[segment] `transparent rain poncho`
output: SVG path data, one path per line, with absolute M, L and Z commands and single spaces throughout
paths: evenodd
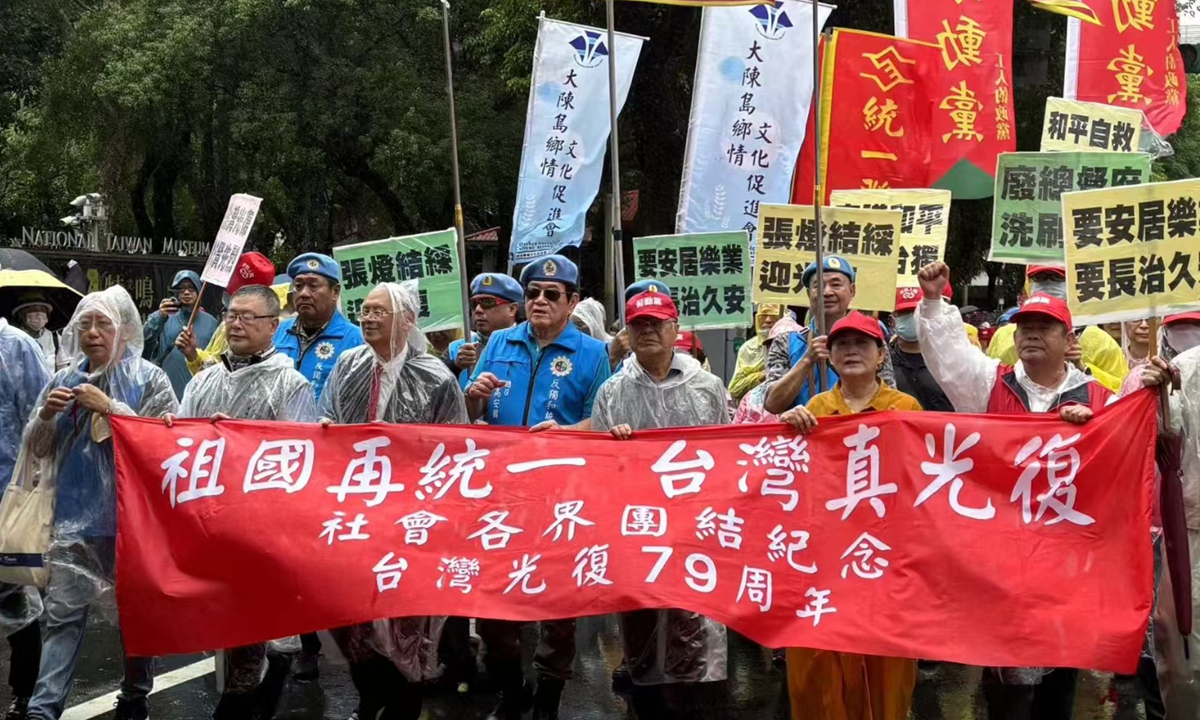
M 392 315 L 377 322 L 391 322 L 390 356 L 384 359 L 369 343 L 342 353 L 326 383 L 320 402 L 320 415 L 338 424 L 357 424 L 375 421 L 398 424 L 469 424 L 465 403 L 457 381 L 440 359 L 425 352 L 425 339 L 415 324 L 419 306 L 414 283 L 383 283 L 391 302 Z M 377 654 L 389 658 L 409 681 L 419 682 L 436 677 L 438 670 L 438 645 L 445 621 L 445 617 L 408 617 L 378 620 L 338 630 L 333 633 L 344 656 L 352 663 L 360 663 Z
M 674 353 L 671 370 L 665 382 L 656 383 L 632 355 L 626 359 L 623 372 L 613 377 L 600 388 L 593 407 L 592 430 L 606 432 L 616 425 L 629 424 L 634 430 L 722 425 L 729 422 L 724 385 L 718 377 L 704 371 L 695 359 L 680 353 Z M 724 626 L 699 614 L 683 610 L 665 609 L 628 612 L 619 616 L 622 642 L 633 681 L 640 686 L 725 680 L 728 655 L 726 631 Z
M 603 304 L 592 298 L 587 298 L 578 302 L 572 316 L 579 319 L 586 327 L 586 331 L 592 338 L 608 343 L 612 338 L 606 331 L 606 314 Z
M 41 481 L 56 486 L 55 520 L 49 559 L 51 569 L 48 597 L 73 608 L 91 604 L 112 587 L 115 558 L 116 513 L 116 484 L 111 431 L 107 418 L 84 408 L 76 401 L 47 422 L 38 415 L 51 389 L 60 387 L 75 388 L 86 383 L 95 386 L 111 399 L 110 413 L 155 418 L 177 411 L 177 402 L 168 379 L 162 370 L 142 357 L 142 327 L 137 307 L 125 289 L 115 286 L 83 298 L 63 333 L 63 349 L 72 360 L 42 391 L 26 427 L 24 439 Z M 92 367 L 82 348 L 85 335 L 103 340 L 111 333 L 109 358 L 102 367 Z M 100 334 L 89 332 L 93 327 L 101 330 Z
M 269 420 L 293 422 L 315 422 L 317 418 L 316 404 L 310 384 L 295 368 L 290 357 L 274 352 L 264 360 L 232 371 L 223 363 L 219 363 L 201 372 L 187 386 L 179 412 L 180 418 L 207 418 L 221 412 L 234 419 L 247 420 Z
M 6 487 L 12 476 L 19 454 L 23 427 L 33 411 L 42 390 L 51 378 L 40 348 L 35 341 L 22 331 L 8 324 L 5 319 L 0 318 L 0 490 Z M 0 634 L 7 636 L 34 622 L 42 612 L 42 600 L 36 588 L 0 584 Z

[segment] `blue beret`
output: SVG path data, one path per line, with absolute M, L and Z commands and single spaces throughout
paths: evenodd
M 523 302 L 524 296 L 522 287 L 515 279 L 508 275 L 499 273 L 484 273 L 475 277 L 470 286 L 470 293 L 472 297 L 478 295 L 487 295 L 499 298 L 508 302 L 519 303 Z
M 831 272 L 842 274 L 848 278 L 851 283 L 855 282 L 856 272 L 852 264 L 848 262 L 845 258 L 838 255 L 824 255 L 822 259 L 823 271 L 827 273 Z M 817 273 L 817 265 L 815 261 L 807 266 L 802 275 L 802 282 L 805 288 L 809 288 L 812 277 Z
M 671 288 L 663 281 L 656 279 L 642 279 L 630 285 L 625 289 L 624 296 L 625 303 L 628 303 L 633 297 L 642 293 L 650 291 L 651 286 L 656 286 L 655 291 L 669 295 L 672 293 Z
M 525 286 L 532 281 L 558 282 L 571 285 L 578 285 L 578 268 L 573 262 L 561 255 L 555 254 L 533 260 L 522 269 L 520 276 L 520 285 Z
M 338 263 L 330 256 L 318 253 L 305 253 L 298 256 L 288 265 L 287 274 L 293 280 L 300 274 L 318 274 L 338 282 L 342 281 Z

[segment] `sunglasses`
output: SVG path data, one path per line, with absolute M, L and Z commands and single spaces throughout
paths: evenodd
M 471 299 L 471 307 L 481 307 L 485 310 L 489 310 L 506 303 L 506 302 L 494 297 L 480 297 Z
M 525 299 L 528 301 L 534 301 L 543 296 L 549 303 L 557 303 L 564 295 L 563 291 L 553 288 L 536 288 L 530 287 L 525 289 Z

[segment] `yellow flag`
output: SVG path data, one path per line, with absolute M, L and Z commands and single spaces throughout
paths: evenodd
M 1085 0 L 1028 0 L 1032 5 L 1047 11 L 1075 18 L 1098 25 L 1103 25 L 1095 12 Z

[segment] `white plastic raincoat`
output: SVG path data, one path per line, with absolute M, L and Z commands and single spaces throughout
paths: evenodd
M 381 422 L 400 424 L 469 424 L 464 398 L 457 381 L 440 359 L 425 353 L 425 339 L 414 324 L 420 307 L 413 284 L 384 283 L 392 302 L 392 329 L 389 358 L 384 358 L 369 344 L 345 351 L 339 358 L 325 386 L 320 403 L 320 415 L 338 424 Z M 343 654 L 353 663 L 364 662 L 375 653 L 389 658 L 409 681 L 420 682 L 435 677 L 438 670 L 437 648 L 445 621 L 445 617 L 407 617 L 380 620 L 334 631 L 334 635 Z M 370 319 L 362 323 L 369 329 Z
M 622 372 L 614 376 L 600 388 L 593 409 L 592 430 L 606 432 L 616 425 L 628 424 L 635 430 L 729 424 L 725 387 L 719 378 L 703 370 L 698 362 L 689 356 L 675 352 L 668 377 L 660 383 L 651 378 L 634 356 L 627 358 Z M 620 614 L 621 638 L 633 681 L 640 685 L 719 681 L 726 678 L 728 650 L 725 626 L 693 612 L 670 609 L 666 610 L 642 610 Z

